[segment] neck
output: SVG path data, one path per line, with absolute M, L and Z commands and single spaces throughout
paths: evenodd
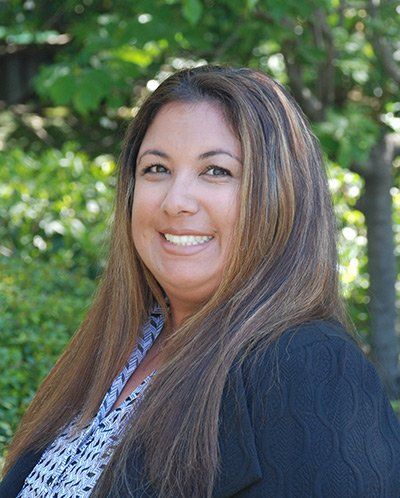
M 186 304 L 184 305 L 178 302 L 170 300 L 170 315 L 171 321 L 170 319 L 171 327 L 172 331 L 180 327 L 184 323 L 186 319 L 194 314 L 196 310 L 196 306 Z

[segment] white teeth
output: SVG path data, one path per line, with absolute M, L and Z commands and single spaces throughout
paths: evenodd
M 203 243 L 207 242 L 213 238 L 212 236 L 192 236 L 190 235 L 180 236 L 169 234 L 164 234 L 165 238 L 170 242 L 174 244 L 183 246 L 203 244 Z

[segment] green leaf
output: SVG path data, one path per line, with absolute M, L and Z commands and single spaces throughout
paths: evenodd
M 203 10 L 203 6 L 200 0 L 185 0 L 182 11 L 184 18 L 186 19 L 193 25 L 197 24 L 202 14 Z
M 66 105 L 70 103 L 74 94 L 75 88 L 75 79 L 71 74 L 67 74 L 58 78 L 49 89 L 50 96 L 56 105 Z
M 247 8 L 250 12 L 253 11 L 259 0 L 246 0 L 246 6 Z
M 128 46 L 124 46 L 112 51 L 112 54 L 118 59 L 122 61 L 132 63 L 144 68 L 151 64 L 153 59 L 151 55 L 145 50 L 140 49 L 135 47 Z
M 105 98 L 110 90 L 111 78 L 109 74 L 100 69 L 94 69 L 92 70 L 87 70 L 80 78 L 76 84 L 76 92 L 73 97 L 73 101 L 74 105 L 79 112 L 85 115 L 91 110 L 97 109 L 102 99 Z

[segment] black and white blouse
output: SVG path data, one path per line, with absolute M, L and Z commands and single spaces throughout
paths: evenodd
M 159 307 L 155 305 L 152 310 L 148 320 L 143 327 L 140 339 L 125 367 L 115 379 L 104 397 L 97 414 L 87 426 L 79 432 L 74 431 L 76 419 L 75 418 L 46 450 L 37 464 L 27 478 L 22 489 L 17 498 L 73 498 L 80 498 L 89 497 L 103 470 L 109 461 L 129 418 L 133 415 L 146 387 L 156 372 L 155 370 L 145 378 L 139 386 L 113 411 L 112 408 L 130 377 L 144 358 L 164 326 L 164 318 Z

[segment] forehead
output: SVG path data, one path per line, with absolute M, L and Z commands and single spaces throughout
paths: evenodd
M 225 117 L 222 109 L 218 104 L 206 101 L 199 102 L 174 102 L 166 104 L 161 108 L 148 128 L 141 145 L 140 152 L 145 147 L 166 147 L 170 149 L 179 148 L 192 148 L 219 147 L 223 145 L 229 148 L 231 152 L 240 157 L 241 153 L 240 143 Z

